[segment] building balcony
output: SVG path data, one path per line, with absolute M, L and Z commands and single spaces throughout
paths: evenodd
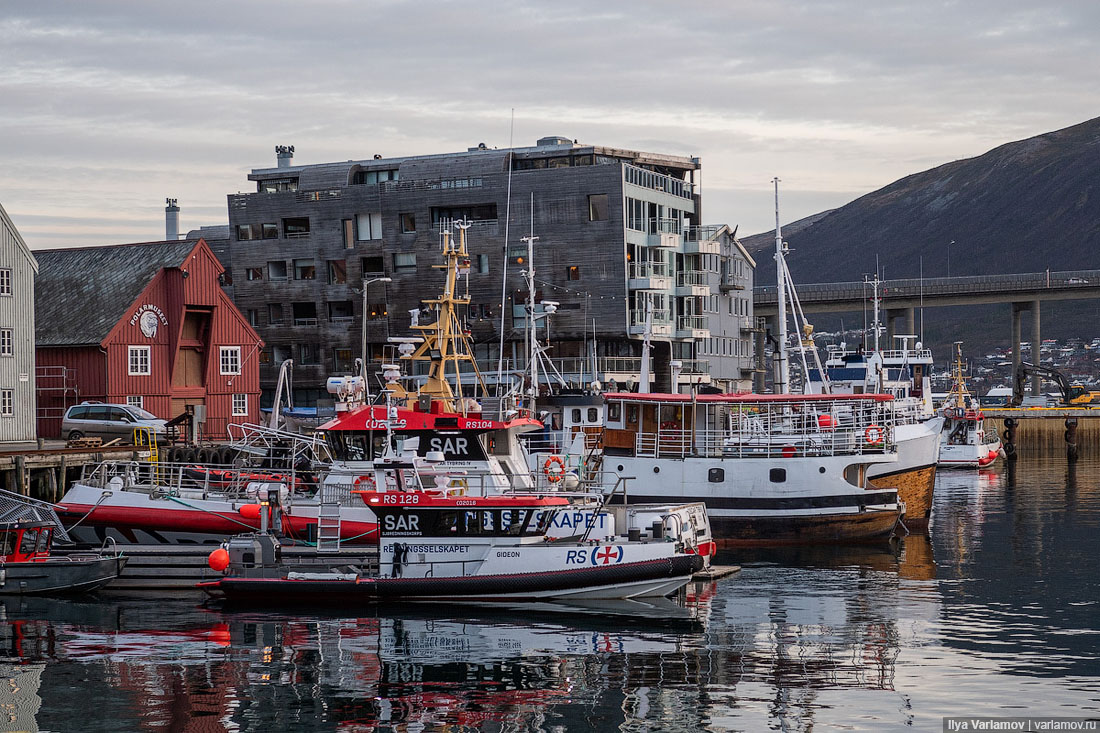
M 740 291 L 747 290 L 750 286 L 749 279 L 745 277 L 738 277 L 727 275 L 720 283 L 720 288 L 721 292 L 726 293 L 732 291 Z
M 632 290 L 669 290 L 672 286 L 671 272 L 668 265 L 664 263 L 646 262 L 630 263 L 629 272 L 628 288 Z
M 720 243 L 716 240 L 697 240 L 685 239 L 683 243 L 683 248 L 682 250 L 684 254 L 720 254 Z
M 709 324 L 707 316 L 690 315 L 688 316 L 678 316 L 676 323 L 676 329 L 675 334 L 676 338 L 689 338 L 694 339 L 710 337 Z
M 673 330 L 673 325 L 670 312 L 666 309 L 660 310 L 651 310 L 651 333 L 655 336 L 672 336 Z M 646 314 L 644 309 L 632 309 L 630 315 L 628 329 L 629 335 L 643 335 L 645 332 Z
M 677 380 L 677 385 L 690 385 L 711 384 L 710 368 L 710 364 L 709 360 L 698 360 L 684 359 L 680 360 L 681 364 L 680 371 Z
M 710 294 L 710 290 L 708 272 L 690 270 L 677 273 L 676 278 L 675 295 L 679 297 L 706 296 Z

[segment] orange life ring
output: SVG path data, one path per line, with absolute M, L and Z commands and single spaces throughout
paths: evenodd
M 871 424 L 866 428 L 864 436 L 866 444 L 876 446 L 884 444 L 884 433 L 881 427 L 876 424 Z
M 545 460 L 544 467 L 544 472 L 549 482 L 556 484 L 562 480 L 566 472 L 565 462 L 560 456 L 552 455 Z M 552 470 L 554 466 L 558 466 L 556 470 Z
M 376 490 L 376 482 L 373 476 L 367 475 L 362 475 L 355 478 L 354 485 L 357 489 L 362 487 L 368 490 Z

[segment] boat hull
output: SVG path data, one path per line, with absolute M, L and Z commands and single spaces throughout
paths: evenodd
M 76 542 L 102 543 L 108 536 L 120 544 L 219 544 L 229 536 L 259 529 L 260 519 L 243 515 L 240 508 L 256 505 L 250 501 L 210 498 L 190 498 L 154 497 L 142 492 L 105 490 L 77 483 L 63 497 L 57 513 Z M 341 508 L 341 543 L 365 545 L 377 543 L 377 523 L 373 513 L 366 506 Z M 282 515 L 284 531 L 291 538 L 307 539 L 317 524 L 318 505 L 314 504 L 293 504 Z
M 703 568 L 703 558 L 697 555 L 676 555 L 670 557 L 604 567 L 580 568 L 521 574 L 423 578 L 367 578 L 356 580 L 336 580 L 244 578 L 231 577 L 200 585 L 202 589 L 233 603 L 262 604 L 266 606 L 288 605 L 369 604 L 392 601 L 504 602 L 508 603 L 545 601 L 552 599 L 625 599 L 669 596 L 686 584 L 694 573 Z
M 892 535 L 901 515 L 899 510 L 873 510 L 859 513 L 825 514 L 826 515 L 723 517 L 712 513 L 710 518 L 717 545 L 721 548 L 772 546 L 782 545 L 841 544 L 882 541 Z
M 39 561 L 6 563 L 0 571 L 0 595 L 22 595 L 76 593 L 96 590 L 116 579 L 126 565 L 127 558 L 122 556 L 107 557 L 97 556 L 82 557 L 76 555 L 66 558 L 50 558 Z
M 897 490 L 899 500 L 905 504 L 905 524 L 910 529 L 921 529 L 928 526 L 932 510 L 936 469 L 940 453 L 940 440 L 943 418 L 936 417 L 922 422 L 899 425 L 895 428 L 898 459 L 894 464 L 876 465 L 869 467 L 867 473 L 869 485 L 875 488 L 892 488 Z

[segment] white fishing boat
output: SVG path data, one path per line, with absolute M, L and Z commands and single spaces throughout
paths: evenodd
M 941 438 L 939 466 L 943 467 L 960 468 L 984 468 L 995 462 L 1003 453 L 1001 441 L 995 428 L 987 425 L 978 398 L 970 393 L 967 387 L 960 342 L 956 342 L 951 388 L 940 410 L 944 420 Z

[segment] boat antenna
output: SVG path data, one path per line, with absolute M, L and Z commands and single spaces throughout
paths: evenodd
M 784 250 L 779 217 L 779 203 L 778 186 L 780 179 L 776 177 L 772 179 L 775 189 L 775 216 L 776 220 L 775 235 L 775 256 L 777 272 L 777 316 L 778 326 L 777 373 L 773 391 L 778 394 L 785 394 L 789 392 L 789 371 L 787 357 L 787 346 L 788 334 L 787 330 L 786 291 Z
M 512 173 L 514 166 L 514 109 L 512 107 L 509 139 L 508 168 L 506 203 L 506 210 L 502 264 L 502 290 L 500 316 L 500 332 L 496 390 L 498 401 L 503 399 L 502 385 L 504 357 L 505 331 L 505 312 L 507 305 L 507 282 L 510 212 L 510 203 L 512 179 Z M 503 414 L 503 403 L 501 402 L 499 409 Z

